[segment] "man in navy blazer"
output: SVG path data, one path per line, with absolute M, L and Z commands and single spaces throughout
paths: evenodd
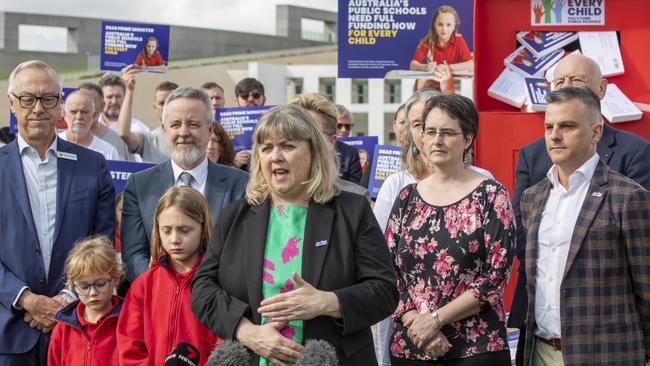
M 55 123 L 59 116 L 62 85 L 55 71 L 42 61 L 27 61 L 17 66 L 10 76 L 8 92 L 10 108 L 17 118 L 19 132 L 16 140 L 0 149 L 0 225 L 2 236 L 0 247 L 0 365 L 46 365 L 49 333 L 54 326 L 54 315 L 67 303 L 60 292 L 64 287 L 64 264 L 69 251 L 77 240 L 93 234 L 105 235 L 112 239 L 115 231 L 114 191 L 104 158 L 101 154 L 56 138 Z
M 519 206 L 521 197 L 524 191 L 545 178 L 548 171 L 553 164 L 547 152 L 544 137 L 541 138 L 520 149 L 515 175 L 515 189 L 512 200 L 517 222 L 518 231 L 517 240 L 518 245 L 517 256 L 520 262 L 518 279 L 508 321 L 508 326 L 524 329 L 525 325 L 527 304 L 525 265 L 526 238 L 523 231 Z M 650 144 L 642 138 L 633 134 L 613 128 L 604 123 L 603 134 L 597 145 L 597 153 L 610 168 L 634 180 L 645 188 L 650 190 Z M 555 69 L 553 85 L 554 89 L 570 86 L 576 86 L 587 87 L 596 93 L 601 99 L 606 95 L 607 80 L 602 77 L 598 64 L 591 59 L 583 55 L 571 54 L 560 61 Z M 521 331 L 517 352 L 517 365 L 523 365 L 523 351 L 525 339 L 525 332 Z
M 170 187 L 189 185 L 203 193 L 209 204 L 213 219 L 216 219 L 221 208 L 243 197 L 249 175 L 241 170 L 210 162 L 207 158 L 206 148 L 212 132 L 213 115 L 210 100 L 206 92 L 200 89 L 185 87 L 180 87 L 172 92 L 166 99 L 162 116 L 163 121 L 162 126 L 171 154 L 171 159 L 145 171 L 130 176 L 124 191 L 124 196 L 121 226 L 122 254 L 127 267 L 127 279 L 132 282 L 149 268 L 151 235 L 153 226 L 154 212 L 159 199 Z

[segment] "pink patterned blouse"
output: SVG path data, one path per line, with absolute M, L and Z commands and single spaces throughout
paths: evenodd
M 459 201 L 447 206 L 434 206 L 424 201 L 417 190 L 417 184 L 409 185 L 402 190 L 393 207 L 386 230 L 386 238 L 393 257 L 396 270 L 400 300 L 394 315 L 395 321 L 392 334 L 391 353 L 394 357 L 416 360 L 432 360 L 412 343 L 401 321 L 401 316 L 409 310 L 432 312 L 450 302 L 465 292 L 470 291 L 480 303 L 481 309 L 479 313 L 443 327 L 442 331 L 453 346 L 450 351 L 438 360 L 448 360 L 468 357 L 482 353 L 508 350 L 504 311 L 502 300 L 515 251 L 515 220 L 507 190 L 496 181 L 489 179 L 483 181 L 471 192 Z

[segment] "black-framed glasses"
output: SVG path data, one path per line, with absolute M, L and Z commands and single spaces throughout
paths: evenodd
M 56 107 L 60 99 L 60 95 L 47 95 L 38 97 L 29 95 L 23 96 L 18 96 L 13 93 L 10 94 L 18 100 L 21 107 L 27 109 L 35 107 L 37 102 L 39 101 L 44 109 L 51 109 Z
M 244 99 L 248 99 L 250 95 L 251 96 L 255 99 L 257 99 L 263 96 L 263 94 L 259 92 L 242 92 L 240 93 L 239 94 L 239 98 Z
M 438 130 L 431 128 L 432 129 L 427 129 L 423 132 L 424 136 L 431 138 L 435 138 L 436 136 L 440 136 L 442 140 L 446 140 L 455 136 L 464 134 L 462 133 L 464 132 L 456 132 L 452 130 Z
M 90 283 L 84 282 L 74 283 L 73 288 L 76 294 L 86 296 L 90 294 L 92 288 L 94 288 L 97 293 L 102 293 L 106 291 L 110 286 L 109 286 L 111 282 L 112 278 L 108 277 L 106 278 L 102 278 L 94 282 Z
M 354 126 L 354 124 L 347 124 L 337 123 L 337 130 L 348 129 L 346 130 L 351 130 Z

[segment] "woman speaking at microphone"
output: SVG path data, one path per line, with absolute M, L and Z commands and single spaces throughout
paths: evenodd
M 291 364 L 298 359 L 304 342 L 309 339 L 323 339 L 334 346 L 341 365 L 376 365 L 370 326 L 393 312 L 398 300 L 394 271 L 386 244 L 368 203 L 364 197 L 340 191 L 336 183 L 337 162 L 331 146 L 324 138 L 307 112 L 300 107 L 288 105 L 273 108 L 262 117 L 254 133 L 251 166 L 251 178 L 247 188 L 247 197 L 222 210 L 205 256 L 193 282 L 192 309 L 199 320 L 224 339 L 236 339 L 253 352 L 250 365 Z

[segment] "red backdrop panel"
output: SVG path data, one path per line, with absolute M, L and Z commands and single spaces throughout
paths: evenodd
M 524 113 L 486 95 L 488 88 L 504 68 L 503 59 L 516 48 L 516 32 L 524 30 L 589 30 L 600 31 L 611 30 L 619 32 L 621 51 L 626 74 L 609 78 L 609 82 L 617 84 L 632 101 L 650 104 L 650 35 L 650 23 L 647 18 L 650 13 L 650 0 L 608 0 L 605 6 L 605 26 L 549 27 L 530 26 L 530 0 L 476 0 L 475 5 L 476 12 L 474 28 L 475 62 L 475 100 L 480 112 L 480 126 L 475 151 L 476 164 L 487 169 L 512 192 L 514 185 L 514 174 L 518 149 L 543 135 L 543 113 Z M 645 113 L 640 121 L 614 124 L 614 127 L 629 131 L 650 139 L 650 113 Z M 517 273 L 515 264 L 510 284 L 506 292 L 505 305 L 509 309 Z

